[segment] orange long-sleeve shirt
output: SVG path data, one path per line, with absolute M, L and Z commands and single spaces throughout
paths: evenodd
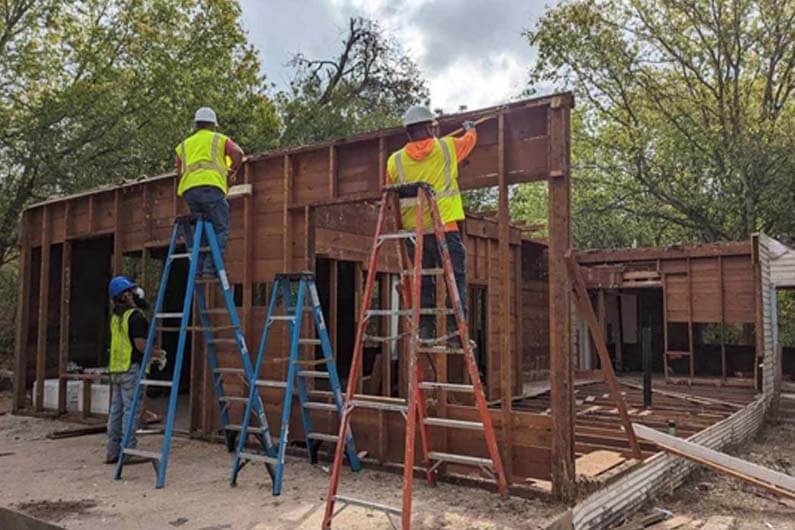
M 453 138 L 456 154 L 456 158 L 459 162 L 467 158 L 474 148 L 477 142 L 477 131 L 473 128 L 467 130 L 463 136 Z M 410 142 L 406 144 L 405 149 L 406 154 L 414 160 L 419 161 L 423 160 L 429 156 L 435 144 L 435 138 L 426 138 L 426 139 Z M 391 174 L 387 167 L 386 184 L 393 184 L 396 180 L 396 175 Z M 457 222 L 450 222 L 445 227 L 445 231 L 458 231 Z

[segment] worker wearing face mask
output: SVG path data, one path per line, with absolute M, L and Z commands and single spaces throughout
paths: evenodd
M 143 290 L 125 276 L 117 276 L 109 283 L 109 295 L 112 302 L 111 331 L 111 343 L 109 365 L 109 371 L 111 383 L 111 401 L 107 429 L 106 463 L 115 463 L 120 456 L 120 445 L 130 414 L 136 414 L 132 409 L 132 403 L 146 344 L 149 325 L 144 313 L 150 306 L 143 296 Z M 154 348 L 152 358 L 160 364 L 161 370 L 165 365 L 165 351 Z M 129 447 L 136 447 L 135 431 L 137 427 L 137 420 L 133 426 L 133 430 Z

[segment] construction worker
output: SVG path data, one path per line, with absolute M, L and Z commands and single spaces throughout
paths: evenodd
M 445 236 L 460 297 L 466 314 L 467 307 L 466 252 L 457 222 L 464 220 L 465 216 L 458 184 L 458 163 L 469 155 L 478 141 L 474 123 L 469 121 L 463 123 L 465 132 L 462 136 L 438 138 L 435 130 L 437 124 L 431 111 L 426 106 L 414 105 L 406 111 L 403 121 L 409 141 L 404 147 L 390 156 L 387 165 L 388 184 L 407 184 L 426 181 L 434 189 L 442 221 L 445 225 Z M 435 236 L 427 233 L 424 237 L 422 263 L 423 269 L 441 267 Z M 403 228 L 411 230 L 416 228 L 416 198 L 403 198 L 400 202 Z M 428 275 L 422 277 L 421 305 L 425 308 L 435 307 L 436 283 L 435 277 Z M 435 336 L 435 316 L 423 314 L 420 325 L 420 337 L 429 340 Z M 457 329 L 455 315 L 447 315 L 447 333 L 452 335 Z M 426 211 L 425 230 L 432 228 L 430 217 Z M 413 260 L 414 244 L 409 240 L 408 253 Z M 451 337 L 452 344 L 460 344 L 459 337 Z
M 112 303 L 111 330 L 111 341 L 109 365 L 109 372 L 111 383 L 111 400 L 107 428 L 106 464 L 115 463 L 120 456 L 120 448 L 122 437 L 132 410 L 132 402 L 147 339 L 148 323 L 143 311 L 148 310 L 149 304 L 143 297 L 143 291 L 127 277 L 117 276 L 110 281 L 108 289 Z M 158 349 L 153 352 L 153 358 L 159 360 L 163 368 L 165 359 L 165 352 Z M 129 448 L 136 447 L 135 431 L 138 427 L 135 421 Z
M 233 141 L 222 133 L 216 131 L 218 124 L 215 112 L 210 107 L 200 107 L 195 114 L 195 132 L 176 147 L 176 169 L 179 182 L 177 193 L 185 200 L 192 213 L 201 214 L 212 223 L 222 255 L 226 249 L 229 231 L 229 205 L 226 199 L 228 188 L 227 178 L 233 185 L 244 156 L 242 149 Z M 199 274 L 214 275 L 215 271 L 211 256 L 202 253 L 197 270 Z

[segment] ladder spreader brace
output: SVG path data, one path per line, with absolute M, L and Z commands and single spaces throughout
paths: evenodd
M 392 405 L 406 417 L 406 428 L 403 469 L 402 507 L 398 508 L 338 494 L 343 452 L 342 444 L 337 444 L 330 480 L 323 523 L 323 529 L 330 529 L 334 517 L 341 509 L 335 512 L 335 504 L 360 506 L 384 512 L 393 524 L 392 516 L 400 516 L 402 530 L 410 530 L 416 430 L 419 426 L 423 460 L 428 484 L 433 486 L 435 474 L 443 462 L 474 466 L 488 471 L 496 482 L 498 491 L 505 498 L 508 493 L 508 485 L 476 363 L 465 314 L 455 279 L 442 221 L 432 188 L 426 183 L 383 187 L 375 234 L 371 252 L 348 382 L 344 408 L 338 436 L 344 439 L 350 426 L 351 416 L 362 400 L 353 399 L 361 376 L 364 341 L 374 339 L 366 334 L 367 320 L 374 317 L 396 316 L 407 320 L 409 329 L 408 374 L 408 404 L 404 407 Z M 401 290 L 402 310 L 370 310 L 380 248 L 388 241 L 398 242 L 401 267 Z M 432 451 L 427 429 L 428 425 L 482 431 L 489 454 L 487 458 L 436 451 Z M 423 390 L 437 390 L 472 394 L 480 421 L 467 421 L 428 416 Z M 462 353 L 471 384 L 451 383 L 443 381 L 423 381 L 422 369 L 417 358 L 419 353 L 432 354 Z M 420 316 L 430 314 L 452 314 L 456 315 L 457 331 L 433 340 L 422 340 L 419 335 Z M 452 309 L 421 308 L 422 275 L 442 276 Z M 426 208 L 430 213 L 441 269 L 423 269 L 422 262 Z M 416 197 L 416 230 L 402 230 L 399 199 Z M 386 212 L 390 205 L 395 212 L 398 232 L 383 234 Z M 413 264 L 409 259 L 406 244 L 410 240 L 415 244 Z M 452 347 L 449 339 L 458 339 L 460 345 Z M 395 340 L 404 334 L 399 334 L 384 340 Z

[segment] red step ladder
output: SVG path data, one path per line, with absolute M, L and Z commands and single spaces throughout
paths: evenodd
M 469 333 L 446 242 L 444 228 L 432 188 L 424 183 L 384 187 L 366 281 L 338 439 L 344 439 L 350 426 L 351 416 L 356 408 L 381 408 L 402 411 L 406 419 L 406 430 L 403 475 L 402 507 L 398 508 L 337 494 L 344 455 L 344 444 L 337 444 L 326 504 L 323 528 L 330 530 L 336 504 L 360 506 L 384 512 L 389 517 L 400 516 L 402 530 L 410 529 L 416 431 L 419 427 L 423 460 L 428 484 L 434 486 L 434 477 L 441 464 L 448 463 L 474 466 L 486 471 L 495 479 L 498 490 L 504 498 L 508 493 L 508 486 L 477 366 Z M 354 395 L 361 379 L 363 350 L 369 320 L 374 317 L 395 315 L 407 319 L 409 333 L 399 333 L 394 337 L 366 337 L 370 340 L 394 340 L 408 336 L 408 406 L 366 400 Z M 401 268 L 401 310 L 370 310 L 377 271 L 377 261 L 382 244 L 389 241 L 397 242 Z M 482 431 L 490 458 L 433 451 L 428 435 L 427 425 Z M 468 421 L 428 416 L 424 390 L 442 390 L 442 402 L 446 402 L 446 392 L 472 393 L 480 421 Z M 463 354 L 471 385 L 440 381 L 424 381 L 422 367 L 418 361 L 418 354 L 445 356 L 451 354 Z M 423 275 L 435 275 L 443 277 L 452 308 L 421 308 L 421 285 Z M 420 339 L 419 334 L 420 316 L 430 314 L 455 314 L 458 331 L 436 339 Z M 399 199 L 416 199 L 417 211 L 416 230 L 383 234 L 387 207 L 395 212 L 397 226 L 401 227 Z M 429 210 L 443 269 L 423 269 L 422 264 L 425 211 Z M 406 242 L 411 238 L 415 243 L 413 264 L 409 259 Z M 448 341 L 457 337 L 461 345 L 452 348 Z

